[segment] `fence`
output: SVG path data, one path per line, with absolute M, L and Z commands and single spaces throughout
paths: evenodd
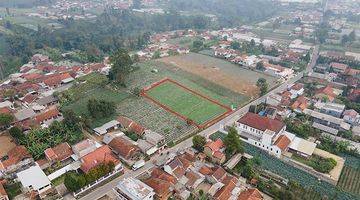
M 75 192 L 73 192 L 73 196 L 76 198 L 80 196 L 80 195 L 96 186 L 110 178 L 116 175 L 117 173 L 122 171 L 122 169 L 118 169 L 100 178 L 94 182 L 85 186 L 79 190 Z

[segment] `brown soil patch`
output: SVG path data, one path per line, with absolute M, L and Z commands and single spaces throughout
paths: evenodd
M 256 72 L 238 67 L 230 63 L 223 63 L 227 61 L 225 61 L 207 56 L 196 54 L 187 54 L 189 55 L 167 57 L 160 59 L 160 61 L 169 64 L 171 64 L 186 71 L 197 75 L 222 86 L 231 90 L 238 93 L 248 96 L 257 96 L 259 91 L 256 85 L 257 79 L 263 75 Z
M 0 135 L 0 157 L 2 157 L 6 155 L 7 155 L 7 154 L 12 148 L 16 146 L 17 145 L 13 142 L 11 137 L 7 134 L 3 133 L 4 134 Z

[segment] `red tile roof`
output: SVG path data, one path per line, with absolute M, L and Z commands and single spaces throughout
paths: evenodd
M 212 175 L 217 181 L 221 181 L 224 177 L 226 175 L 226 171 L 221 167 L 215 167 L 213 170 L 214 173 Z
M 204 175 L 210 175 L 214 173 L 211 168 L 204 165 L 205 166 L 203 166 L 199 169 L 199 173 L 203 174 Z
M 214 152 L 218 151 L 224 147 L 224 144 L 221 139 L 217 139 L 216 141 L 210 141 L 205 144 L 206 145 L 204 146 L 209 148 Z
M 68 159 L 73 153 L 73 152 L 70 146 L 67 142 L 63 143 L 62 143 L 52 148 L 49 148 L 45 150 L 45 155 L 49 161 L 62 161 Z
M 177 182 L 176 178 L 164 171 L 158 168 L 156 168 L 152 171 L 151 176 L 151 177 L 160 179 L 168 182 L 174 184 L 178 183 Z
M 245 191 L 241 192 L 238 198 L 238 200 L 262 200 L 264 199 L 261 193 L 255 188 L 256 189 L 249 189 Z
M 330 66 L 337 69 L 344 71 L 348 68 L 348 65 L 346 64 L 333 62 L 331 64 L 330 62 Z
M 52 108 L 54 109 L 50 109 L 42 113 L 38 114 L 35 118 L 35 122 L 38 124 L 40 124 L 46 120 L 48 120 L 52 118 L 57 118 L 60 114 L 60 113 L 57 108 Z
M 72 78 L 69 73 L 62 73 L 64 74 L 60 74 L 52 75 L 46 79 L 44 81 L 45 84 L 49 86 L 55 86 L 60 85 L 62 80 L 64 80 L 68 78 Z
M 38 96 L 33 94 L 28 94 L 24 97 L 23 97 L 22 101 L 27 103 L 30 104 L 36 100 Z
M 244 124 L 253 128 L 263 131 L 267 130 L 267 129 L 275 132 L 277 133 L 286 125 L 281 121 L 277 120 L 266 117 L 264 117 L 254 113 L 248 112 L 242 117 L 238 120 L 239 123 Z
M 0 169 L 5 169 L 13 165 L 15 165 L 25 159 L 30 158 L 31 158 L 31 156 L 30 154 L 24 146 L 17 146 L 13 148 L 7 153 L 7 157 L 8 157 L 6 160 L 0 161 Z
M 231 176 L 227 176 L 222 182 L 224 185 L 220 190 L 216 192 L 214 196 L 216 200 L 227 200 L 231 197 L 233 189 L 236 187 L 236 184 L 238 180 L 235 177 Z
M 0 113 L 3 114 L 11 114 L 11 110 L 7 107 L 2 107 L 4 108 L 0 108 Z
M 107 163 L 112 162 L 116 164 L 120 162 L 119 161 L 113 154 L 111 150 L 108 145 L 105 145 L 100 147 L 94 151 L 86 155 L 81 159 L 82 163 L 81 166 L 81 170 L 86 173 L 93 168 L 97 166 L 102 163 Z
M 155 194 L 157 195 L 159 199 L 167 198 L 171 193 L 171 184 L 168 182 L 161 179 L 155 178 L 154 178 L 151 177 L 143 182 L 149 186 L 154 189 Z
M 117 120 L 121 125 L 123 127 L 127 129 L 129 130 L 127 131 L 132 131 L 137 134 L 140 135 L 144 134 L 145 128 L 131 119 L 128 118 L 123 116 L 121 116 L 117 118 Z
M 7 196 L 7 194 L 2 184 L 0 182 L 0 197 L 5 196 Z
M 282 151 L 285 151 L 288 146 L 290 145 L 291 141 L 289 138 L 284 135 L 281 135 L 275 142 L 274 144 L 279 147 Z
M 126 139 L 121 137 L 117 137 L 113 139 L 112 139 L 110 143 L 109 144 L 110 147 L 121 156 L 126 159 L 131 159 L 132 156 L 139 152 L 139 148 Z
M 319 89 L 315 92 L 316 95 L 320 94 L 324 94 L 324 95 L 328 96 L 329 100 L 331 101 L 337 96 L 334 92 L 334 89 L 329 85 L 328 85 L 324 87 Z

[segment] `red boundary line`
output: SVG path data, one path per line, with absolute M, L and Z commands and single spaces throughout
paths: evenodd
M 161 80 L 152 84 L 141 91 L 141 95 L 147 98 L 159 106 L 171 113 L 181 118 L 185 121 L 189 119 L 187 117 L 182 115 L 166 106 L 149 96 L 146 92 L 166 82 L 170 82 L 184 89 L 213 103 L 217 105 L 226 109 L 227 111 L 221 115 L 209 121 L 205 122 L 202 124 L 198 124 L 194 122 L 192 123 L 199 128 L 204 128 L 208 126 L 213 124 L 226 116 L 233 112 L 231 108 L 220 103 L 203 95 L 198 92 L 191 89 L 179 83 L 168 78 L 165 78 Z

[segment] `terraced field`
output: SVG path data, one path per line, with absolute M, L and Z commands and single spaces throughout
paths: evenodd
M 340 177 L 340 179 L 337 186 L 345 191 L 351 192 L 351 193 L 355 194 L 360 195 L 360 169 L 358 168 L 354 168 L 350 166 L 345 166 Z

